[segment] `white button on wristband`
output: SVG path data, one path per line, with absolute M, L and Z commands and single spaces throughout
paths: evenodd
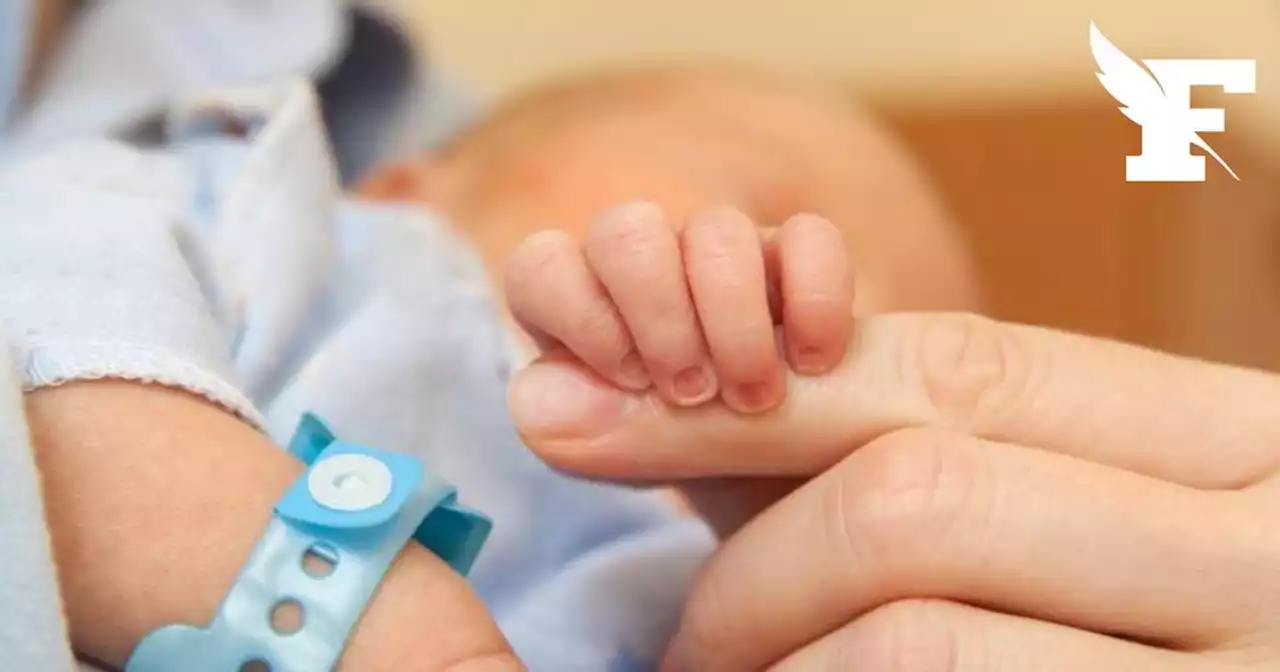
M 392 491 L 392 476 L 388 467 L 382 462 L 366 455 L 348 453 L 326 458 L 314 464 L 309 472 L 307 483 L 311 497 L 320 505 L 339 511 L 361 511 L 375 507 L 383 503 Z

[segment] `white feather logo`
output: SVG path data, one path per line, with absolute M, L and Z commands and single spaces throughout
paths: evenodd
M 1142 127 L 1152 123 L 1168 124 L 1176 112 L 1170 110 L 1164 90 L 1154 76 L 1106 39 L 1092 21 L 1090 27 L 1090 43 L 1093 55 L 1100 71 L 1097 76 L 1102 85 L 1122 106 L 1119 111 Z M 1193 129 L 1188 128 L 1185 132 L 1190 143 L 1202 149 L 1213 158 L 1237 180 L 1238 176 L 1207 142 L 1202 139 Z

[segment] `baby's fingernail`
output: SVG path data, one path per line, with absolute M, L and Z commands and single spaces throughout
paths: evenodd
M 620 383 L 626 387 L 636 390 L 645 390 L 652 384 L 644 363 L 637 352 L 631 350 L 621 361 L 618 374 Z
M 685 369 L 676 374 L 672 381 L 672 396 L 679 404 L 688 406 L 700 404 L 715 395 L 715 379 L 713 373 L 708 365 L 704 364 Z
M 765 382 L 755 382 L 737 385 L 732 390 L 732 405 L 745 412 L 753 412 L 763 410 L 772 405 L 774 398 L 772 385 Z
M 828 365 L 826 351 L 821 348 L 809 346 L 792 348 L 790 359 L 794 370 L 799 373 L 821 373 Z
M 509 411 L 517 428 L 525 437 L 540 439 L 558 439 L 585 438 L 605 433 L 618 424 L 634 404 L 634 398 L 606 382 L 598 379 L 580 367 L 566 362 L 544 361 L 535 363 L 516 374 L 511 384 L 508 396 Z

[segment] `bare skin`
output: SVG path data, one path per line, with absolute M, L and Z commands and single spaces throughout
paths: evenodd
M 81 654 L 114 667 L 121 667 L 137 642 L 149 631 L 169 623 L 207 623 L 267 523 L 276 500 L 304 468 L 242 421 L 205 401 L 175 390 L 121 381 L 74 383 L 27 394 L 28 418 L 44 485 L 45 503 L 73 646 Z M 461 577 L 428 552 L 411 545 L 392 567 L 352 638 L 341 663 L 348 670 L 521 670 L 486 610 Z

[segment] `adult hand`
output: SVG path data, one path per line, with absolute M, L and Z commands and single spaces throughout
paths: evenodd
M 743 416 L 717 406 L 683 410 L 597 382 L 573 364 L 544 360 L 521 373 L 512 388 L 512 411 L 527 442 L 551 465 L 589 477 L 652 482 L 711 478 L 722 530 L 730 535 L 697 581 L 666 664 L 668 670 L 822 669 L 1076 672 L 1080 670 L 1216 671 L 1280 666 L 1280 478 L 1280 377 L 1169 356 L 1126 345 L 960 315 L 924 314 L 871 318 L 860 325 L 856 345 L 840 368 L 821 378 L 793 379 L 786 403 L 770 415 Z

